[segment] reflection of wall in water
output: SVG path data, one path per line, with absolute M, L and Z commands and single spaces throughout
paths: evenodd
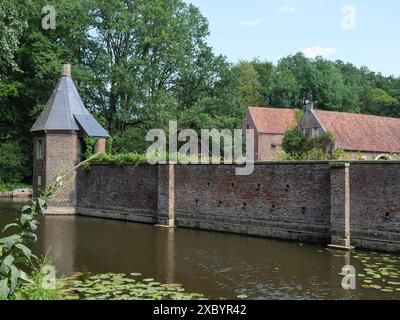
M 167 283 L 176 283 L 176 273 L 175 238 L 176 236 L 174 228 L 163 228 L 159 230 L 161 232 L 156 232 L 156 241 L 154 246 L 154 250 L 156 251 L 157 262 L 156 263 L 163 266 L 163 273 L 161 276 L 165 281 Z

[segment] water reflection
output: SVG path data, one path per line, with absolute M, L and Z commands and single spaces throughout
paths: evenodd
M 77 224 L 76 217 L 70 216 L 53 216 L 45 219 L 41 219 L 41 225 L 38 234 L 40 241 L 39 241 L 37 250 L 42 254 L 50 253 L 49 255 L 54 262 L 62 261 L 62 263 L 57 263 L 57 270 L 58 274 L 69 275 L 75 272 L 76 250 L 79 246 L 77 242 L 76 231 L 76 226 Z
M 361 263 L 349 253 L 328 250 L 324 247 L 259 238 L 186 229 L 170 229 L 155 227 L 150 225 L 72 216 L 48 216 L 41 220 L 39 231 L 39 241 L 35 249 L 36 253 L 45 254 L 50 247 L 59 273 L 69 275 L 75 271 L 89 271 L 94 273 L 111 272 L 120 272 L 125 273 L 140 272 L 146 277 L 155 278 L 158 282 L 182 283 L 187 290 L 202 293 L 211 298 L 234 298 L 238 295 L 245 294 L 254 299 L 400 299 L 400 293 L 387 293 L 376 290 L 361 288 L 361 283 L 357 283 L 357 290 L 346 291 L 341 288 L 342 277 L 338 274 L 344 265 L 352 264 L 360 271 Z M 22 204 L 0 202 L 0 228 L 15 217 L 15 209 Z

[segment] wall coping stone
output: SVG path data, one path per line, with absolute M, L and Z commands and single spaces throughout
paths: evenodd
M 376 160 L 366 161 L 362 160 L 356 161 L 357 160 L 345 161 L 324 161 L 311 160 L 309 161 L 262 161 L 253 163 L 255 166 L 260 165 L 292 165 L 323 164 L 333 166 L 343 166 L 343 164 L 349 164 L 347 165 L 356 164 L 366 165 L 369 164 L 375 164 L 386 165 L 395 164 L 400 165 L 400 161 L 386 161 Z M 119 166 L 117 167 L 126 166 L 162 166 L 166 165 L 185 166 L 191 165 L 192 166 L 208 165 L 209 166 L 243 166 L 240 164 L 228 164 L 220 163 L 222 164 L 204 163 L 206 164 L 201 163 L 195 164 L 191 163 L 187 164 L 175 163 L 157 164 L 155 165 L 143 163 L 136 164 L 134 163 L 128 163 L 120 165 L 113 163 L 109 163 L 105 162 L 99 163 L 94 162 L 90 166 Z

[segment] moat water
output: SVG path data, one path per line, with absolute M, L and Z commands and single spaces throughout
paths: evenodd
M 69 216 L 47 216 L 41 219 L 41 225 L 38 230 L 39 241 L 34 247 L 35 253 L 41 255 L 48 253 L 54 259 L 59 275 L 69 275 L 78 271 L 97 273 L 113 272 L 122 273 L 141 272 L 143 276 L 154 278 L 161 283 L 181 283 L 188 291 L 201 293 L 212 299 L 224 298 L 233 299 L 240 295 L 246 295 L 252 299 L 400 299 L 399 286 L 381 284 L 379 289 L 369 287 L 370 280 L 358 276 L 356 290 L 344 290 L 341 285 L 343 276 L 339 274 L 343 266 L 350 264 L 354 266 L 358 273 L 365 273 L 365 264 L 373 259 L 375 267 L 391 264 L 390 272 L 395 275 L 400 272 L 400 256 L 366 252 L 347 253 L 329 250 L 321 246 L 189 229 L 167 229 L 145 224 Z M 17 217 L 18 210 L 24 203 L 20 202 L 0 200 L 0 229 Z

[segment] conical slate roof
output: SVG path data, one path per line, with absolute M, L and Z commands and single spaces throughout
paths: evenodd
M 63 65 L 63 74 L 56 87 L 46 106 L 34 124 L 30 131 L 32 132 L 45 131 L 79 131 L 83 130 L 87 135 L 91 136 L 108 138 L 109 136 L 108 132 L 104 129 L 88 111 L 85 107 L 70 75 L 70 65 Z

